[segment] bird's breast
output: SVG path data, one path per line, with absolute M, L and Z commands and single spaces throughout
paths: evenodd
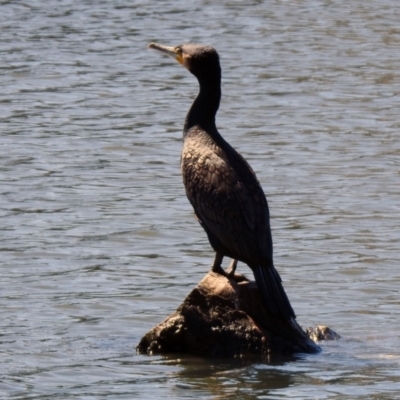
M 202 190 L 224 192 L 228 192 L 230 187 L 236 181 L 236 176 L 222 150 L 217 146 L 198 139 L 189 139 L 185 140 L 182 152 L 181 165 L 183 180 L 186 188 L 191 192 Z

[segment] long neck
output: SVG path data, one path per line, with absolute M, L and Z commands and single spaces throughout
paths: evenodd
M 184 136 L 190 128 L 197 125 L 210 134 L 217 133 L 215 122 L 215 117 L 219 107 L 221 95 L 221 75 L 219 70 L 215 73 L 205 79 L 198 78 L 200 87 L 200 90 L 198 95 L 187 114 L 184 129 Z

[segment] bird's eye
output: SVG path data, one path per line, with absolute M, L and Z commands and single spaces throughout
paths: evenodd
M 175 47 L 176 54 L 181 55 L 182 55 L 182 48 L 180 46 L 176 46 L 178 47 Z

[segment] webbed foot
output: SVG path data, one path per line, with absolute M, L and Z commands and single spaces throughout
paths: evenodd
M 221 263 L 222 265 L 223 256 L 222 254 L 217 252 L 213 263 L 211 267 L 211 271 L 215 273 L 217 273 L 224 276 L 227 276 L 227 272 L 222 268 Z

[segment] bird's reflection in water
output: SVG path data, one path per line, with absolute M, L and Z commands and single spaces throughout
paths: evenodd
M 286 388 L 293 384 L 294 374 L 284 371 L 282 367 L 289 363 L 302 359 L 303 355 L 285 356 L 271 356 L 263 359 L 255 357 L 248 358 L 222 359 L 205 359 L 183 355 L 175 355 L 162 357 L 161 362 L 179 368 L 172 379 L 176 390 L 191 390 L 195 389 L 198 396 L 200 390 L 204 392 L 204 396 L 211 396 L 216 399 L 234 398 L 249 399 L 254 399 L 261 395 L 268 394 L 269 391 Z

